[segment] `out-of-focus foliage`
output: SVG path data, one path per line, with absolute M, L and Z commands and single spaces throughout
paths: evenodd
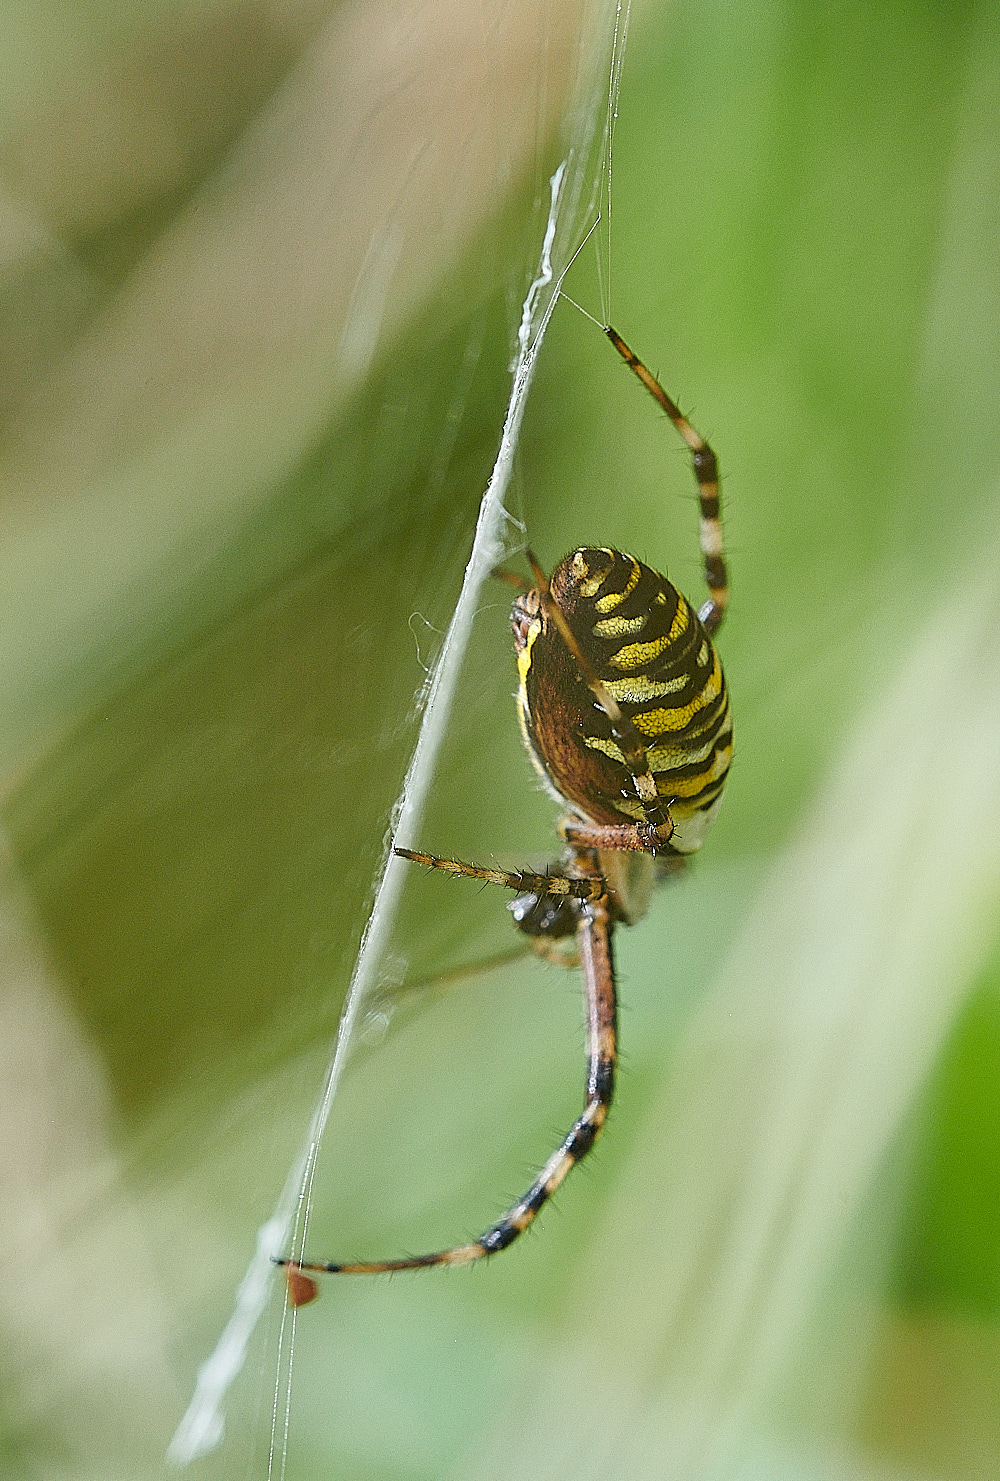
M 738 754 L 723 815 L 697 865 L 620 944 L 623 1062 L 620 1101 L 604 1141 L 529 1238 L 487 1269 L 426 1278 L 330 1283 L 297 1325 L 287 1477 L 379 1481 L 501 1477 L 989 1477 L 1000 1471 L 997 1176 L 998 624 L 1000 25 L 988 5 L 675 3 L 635 14 L 615 136 L 611 317 L 720 452 L 734 601 L 720 644 L 737 709 Z M 308 1123 L 418 723 L 414 699 L 452 609 L 503 417 L 513 332 L 538 251 L 573 19 L 555 6 L 530 27 L 480 28 L 473 7 L 442 7 L 429 34 L 368 19 L 393 56 L 383 107 L 415 108 L 414 146 L 393 175 L 360 75 L 324 92 L 322 58 L 350 54 L 366 7 L 218 5 L 40 9 L 35 30 L 23 19 L 0 147 L 4 218 L 4 816 L 10 859 L 3 923 L 6 1187 L 0 1315 L 10 1367 L 2 1426 L 12 1476 L 153 1475 Z M 583 1076 L 576 978 L 529 960 L 412 998 L 404 985 L 512 945 L 502 899 L 414 870 L 370 1025 L 336 1104 L 322 1157 L 309 1245 L 323 1258 L 434 1248 L 482 1229 L 523 1186 L 577 1110 Z M 545 564 L 589 540 L 631 549 L 700 595 L 693 486 L 683 449 L 592 325 L 564 304 L 553 319 L 530 403 L 510 506 Z M 544 859 L 553 847 L 553 805 L 538 791 L 515 730 L 505 588 L 486 592 L 422 835 L 405 843 L 483 861 Z M 280 1295 L 256 1341 L 209 1475 L 266 1475 Z M 487 48 L 494 95 L 480 78 L 419 114 L 422 68 L 436 75 Z M 489 168 L 484 143 L 507 95 L 538 118 Z M 567 286 L 596 315 L 601 295 L 588 249 Z M 411 190 L 418 203 L 398 239 L 383 229 Z

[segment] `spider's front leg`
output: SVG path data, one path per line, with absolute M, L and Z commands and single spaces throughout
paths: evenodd
M 579 901 L 598 898 L 608 892 L 591 851 L 573 847 L 566 851 L 560 866 L 545 874 L 526 871 L 504 871 L 397 848 L 396 855 L 449 873 L 463 875 L 516 890 L 519 894 L 507 905 L 518 929 L 528 936 L 534 949 L 547 960 L 562 967 L 574 967 L 580 965 L 580 957 L 571 940 L 578 934 Z
M 485 867 L 415 851 L 394 847 L 393 851 L 397 856 L 445 872 L 477 879 L 519 891 L 564 899 L 591 900 L 600 898 L 604 892 L 604 883 L 584 850 L 575 850 L 566 873 L 540 873 L 529 871 L 508 871 Z
M 475 1262 L 505 1249 L 528 1227 L 577 1162 L 590 1151 L 606 1120 L 614 1092 L 617 1024 L 616 991 L 612 952 L 613 922 L 603 880 L 585 871 L 592 868 L 591 856 L 581 850 L 568 864 L 573 873 L 547 876 L 528 872 L 510 873 L 398 849 L 396 854 L 436 868 L 563 900 L 572 912 L 583 974 L 586 1011 L 588 1068 L 584 1109 L 525 1194 L 474 1242 L 419 1256 L 367 1262 L 307 1262 L 286 1258 L 274 1262 L 287 1268 L 289 1295 L 293 1305 L 304 1305 L 318 1294 L 315 1282 L 305 1272 L 356 1274 L 372 1274 Z
M 573 939 L 579 934 L 580 902 L 606 897 L 612 923 L 632 919 L 599 867 L 596 849 L 654 852 L 640 843 L 652 825 L 644 824 L 602 828 L 567 816 L 559 826 L 569 845 L 558 865 L 544 874 L 525 871 L 505 871 L 396 848 L 397 855 L 433 868 L 498 884 L 519 892 L 508 906 L 518 929 L 530 938 L 533 948 L 545 959 L 560 967 L 575 967 L 581 964 L 579 949 Z

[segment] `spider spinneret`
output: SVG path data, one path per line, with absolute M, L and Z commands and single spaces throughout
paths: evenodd
M 724 676 L 712 639 L 727 609 L 728 584 L 719 517 L 719 485 L 715 455 L 644 365 L 609 325 L 604 333 L 676 427 L 691 451 L 700 504 L 700 540 L 709 599 L 697 613 L 667 578 L 626 552 L 600 546 L 574 549 L 547 578 L 529 550 L 535 585 L 516 596 L 511 615 L 519 678 L 518 712 L 525 745 L 550 794 L 568 810 L 558 826 L 566 846 L 553 873 L 507 872 L 396 847 L 396 855 L 438 869 L 501 885 L 519 892 L 509 907 L 516 923 L 544 956 L 582 966 L 587 1027 L 588 1069 L 584 1109 L 525 1194 L 475 1241 L 425 1255 L 352 1263 L 277 1260 L 287 1268 L 289 1297 L 296 1307 L 314 1299 L 318 1286 L 305 1272 L 367 1274 L 469 1263 L 504 1250 L 527 1228 L 573 1167 L 591 1149 L 607 1118 L 615 1087 L 617 1008 L 612 943 L 614 927 L 642 919 L 655 880 L 683 869 L 686 856 L 698 851 L 717 812 L 732 754 L 732 721 Z M 573 957 L 556 945 L 575 937 Z

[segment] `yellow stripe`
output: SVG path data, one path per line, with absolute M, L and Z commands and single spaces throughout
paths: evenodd
M 711 766 L 701 773 L 693 777 L 685 779 L 674 779 L 667 774 L 658 788 L 661 795 L 691 798 L 697 795 L 726 774 L 732 759 L 732 744 L 718 752 Z
M 728 737 L 728 743 L 720 753 L 730 757 L 732 752 L 731 726 L 724 723 L 718 726 L 713 724 L 709 740 L 695 750 L 669 746 L 647 748 L 647 761 L 651 772 L 660 772 L 674 768 L 695 764 L 706 758 Z M 628 769 L 629 763 L 617 743 L 612 740 L 586 735 L 583 739 L 586 748 L 599 751 Z M 722 718 L 728 721 L 728 706 Z M 615 806 L 621 810 L 622 804 L 616 800 Z M 699 786 L 709 770 L 698 781 Z M 634 724 L 641 717 L 633 717 Z M 657 787 L 661 793 L 665 789 Z
M 524 646 L 517 655 L 517 664 L 520 683 L 523 692 L 526 688 L 528 674 L 530 670 L 533 644 L 541 631 L 542 625 L 541 616 L 532 619 L 527 631 Z
M 622 637 L 640 632 L 646 623 L 646 614 L 632 619 L 621 617 L 606 618 L 599 621 L 594 625 L 593 632 L 594 636 L 602 638 Z
M 614 741 L 592 736 L 584 736 L 583 740 L 587 748 L 600 751 L 627 768 L 628 764 L 624 755 L 619 747 Z
M 601 548 L 601 553 L 611 556 L 611 564 L 595 576 L 589 576 L 590 569 L 579 550 L 573 557 L 572 568 L 574 576 L 580 579 L 580 590 L 582 595 L 587 598 L 594 597 L 614 568 L 614 552 L 606 548 Z
M 609 659 L 610 664 L 621 669 L 638 669 L 661 655 L 672 644 L 670 634 L 649 642 L 629 645 L 621 649 Z
M 667 637 L 671 643 L 675 643 L 686 630 L 689 624 L 691 610 L 685 599 L 678 594 L 678 606 Z
M 713 753 L 717 745 L 718 737 L 713 734 L 706 743 L 695 749 L 662 746 L 650 748 L 647 753 L 647 758 L 651 771 L 659 773 L 701 763 Z
M 677 692 L 685 687 L 691 681 L 685 673 L 671 679 L 659 681 L 651 680 L 641 674 L 630 678 L 606 681 L 606 686 L 609 692 L 618 703 L 634 703 L 639 704 Z
M 635 589 L 640 579 L 641 571 L 638 563 L 632 556 L 624 557 L 631 561 L 632 569 L 627 585 L 623 591 L 609 594 L 595 602 L 595 609 L 602 613 L 610 612 L 624 601 Z M 589 596 L 592 593 L 584 593 Z
M 687 744 L 694 744 L 701 736 L 709 733 L 715 736 L 717 740 L 732 729 L 731 707 L 727 696 L 722 710 L 716 715 L 703 716 L 700 721 L 692 722 L 685 740 Z
M 678 606 L 668 634 L 658 639 L 649 642 L 629 645 L 619 650 L 609 660 L 612 665 L 622 669 L 635 669 L 658 657 L 679 639 L 688 627 L 690 618 L 690 609 L 684 598 L 679 596 Z
M 716 655 L 712 674 L 696 697 L 687 705 L 674 708 L 661 708 L 632 715 L 632 722 L 640 733 L 651 738 L 665 733 L 684 729 L 699 711 L 714 702 L 721 692 L 722 680 L 721 666 Z

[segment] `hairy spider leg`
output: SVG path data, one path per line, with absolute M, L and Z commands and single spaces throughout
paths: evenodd
M 480 866 L 394 846 L 393 852 L 398 856 L 429 867 L 453 874 L 474 878 L 521 892 L 560 896 L 570 896 L 580 900 L 599 899 L 605 892 L 604 880 L 591 870 L 578 876 L 559 873 L 539 873 L 528 871 L 508 871 Z
M 613 1098 L 617 1047 L 617 1009 L 612 947 L 613 923 L 601 880 L 585 874 L 581 877 L 509 874 L 397 849 L 399 856 L 520 890 L 523 881 L 532 881 L 531 888 L 555 886 L 551 893 L 571 895 L 578 903 L 577 938 L 582 964 L 587 1026 L 587 1083 L 584 1109 L 525 1194 L 475 1241 L 424 1255 L 385 1260 L 354 1262 L 301 1262 L 289 1257 L 273 1262 L 287 1268 L 289 1298 L 295 1307 L 310 1302 L 317 1294 L 316 1284 L 307 1273 L 374 1274 L 471 1263 L 505 1250 L 531 1224 L 574 1167 L 591 1149 L 606 1121 Z M 592 867 L 587 853 L 582 850 L 574 865 L 582 872 Z
M 710 446 L 690 424 L 656 378 L 611 326 L 606 326 L 604 332 L 616 350 L 668 416 L 691 451 L 695 478 L 698 484 L 700 508 L 700 547 L 704 561 L 705 578 L 711 598 L 699 611 L 699 617 L 709 636 L 714 635 L 720 627 L 728 605 L 729 589 L 720 518 L 719 476 L 716 456 Z

